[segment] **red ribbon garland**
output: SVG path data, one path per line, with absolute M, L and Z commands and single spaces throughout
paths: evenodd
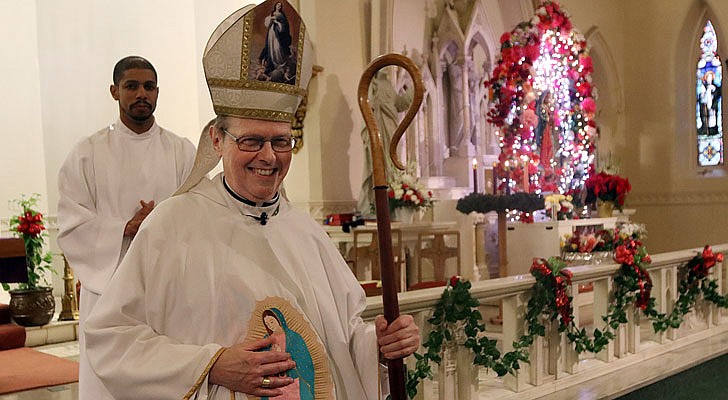
M 555 273 L 546 259 L 540 258 L 534 260 L 530 270 L 531 274 L 538 280 L 544 282 L 545 279 L 550 285 L 546 284 L 545 286 L 550 286 L 554 288 L 555 302 L 556 308 L 562 319 L 564 326 L 573 320 L 572 313 L 571 300 L 567 293 L 567 287 L 571 284 L 572 274 L 570 270 L 566 269 L 561 270 Z
M 701 279 L 707 276 L 711 268 L 715 266 L 717 262 L 723 262 L 724 256 L 722 253 L 714 254 L 711 246 L 707 245 L 703 249 L 702 253 L 689 262 L 690 274 L 699 279 Z
M 651 259 L 649 255 L 645 255 L 641 258 L 640 263 L 636 263 L 636 258 L 642 245 L 641 241 L 635 240 L 630 240 L 617 247 L 614 258 L 616 262 L 622 264 L 624 272 L 631 272 L 629 266 L 634 273 L 639 291 L 635 304 L 640 309 L 644 310 L 648 307 L 651 293 L 652 282 L 648 272 L 639 265 L 643 262 L 650 263 Z

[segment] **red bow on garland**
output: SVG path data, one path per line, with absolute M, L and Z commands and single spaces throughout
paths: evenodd
M 648 272 L 640 265 L 643 263 L 651 263 L 651 259 L 639 240 L 630 240 L 617 247 L 614 258 L 616 262 L 622 264 L 622 269 L 625 274 L 630 275 L 636 280 L 640 292 L 634 304 L 641 309 L 644 310 L 648 307 L 651 293 L 652 282 Z
M 552 267 L 547 259 L 539 258 L 534 260 L 530 270 L 531 274 L 546 287 L 552 288 L 554 292 L 556 310 L 560 314 L 563 324 L 566 325 L 572 321 L 572 315 L 571 299 L 567 293 L 567 287 L 571 284 L 571 280 L 573 275 L 570 270 L 561 268 L 557 265 Z
M 724 258 L 723 253 L 714 254 L 710 245 L 706 245 L 703 250 L 701 255 L 697 256 L 689 262 L 690 273 L 697 278 L 703 278 L 707 276 L 711 268 L 718 262 L 722 262 Z

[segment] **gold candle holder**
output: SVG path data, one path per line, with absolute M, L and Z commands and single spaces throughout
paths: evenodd
M 58 320 L 61 321 L 78 320 L 79 316 L 73 272 L 64 254 L 63 256 L 64 264 L 64 294 L 62 298 L 62 310 L 60 313 Z

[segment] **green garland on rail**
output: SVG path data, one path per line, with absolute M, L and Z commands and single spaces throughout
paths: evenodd
M 651 295 L 652 282 L 645 267 L 652 261 L 646 249 L 638 239 L 628 239 L 616 247 L 614 259 L 621 265 L 614 277 L 613 299 L 608 308 L 608 313 L 601 318 L 605 323 L 604 329 L 595 329 L 590 336 L 584 328 L 579 328 L 574 321 L 572 299 L 567 290 L 571 284 L 572 274 L 560 257 L 534 260 L 529 273 L 536 279 L 527 305 L 525 319 L 526 331 L 513 346 L 514 350 L 501 355 L 496 346 L 496 340 L 487 339 L 481 313 L 476 309 L 480 304 L 470 293 L 471 283 L 454 275 L 433 310 L 433 316 L 427 321 L 433 326 L 423 346 L 426 350 L 425 354 L 413 353 L 416 360 L 415 368 L 409 371 L 406 386 L 408 396 L 414 399 L 420 380 L 433 378 L 431 363 L 441 364 L 444 347 L 461 345 L 470 349 L 474 357 L 474 364 L 493 370 L 500 376 L 520 370 L 519 361 L 530 363 L 528 350 L 537 336 L 546 337 L 545 321 L 559 321 L 559 332 L 565 332 L 569 341 L 574 343 L 577 353 L 588 352 L 597 353 L 603 350 L 614 337 L 620 325 L 628 322 L 627 313 L 630 305 L 637 307 L 653 322 L 653 329 L 657 333 L 673 328 L 679 328 L 687 314 L 692 310 L 699 295 L 721 308 L 728 308 L 728 296 L 719 295 L 717 282 L 707 278 L 711 268 L 724 259 L 723 254 L 714 254 L 709 246 L 679 269 L 680 278 L 679 294 L 672 311 L 668 314 L 658 312 L 655 307 L 655 300 Z
M 670 314 L 658 313 L 654 311 L 648 315 L 653 322 L 653 329 L 657 334 L 670 328 L 678 329 L 683 321 L 685 315 L 692 311 L 698 297 L 702 293 L 704 299 L 714 304 L 720 308 L 728 308 L 728 298 L 719 294 L 717 290 L 718 285 L 715 279 L 707 279 L 710 270 L 718 262 L 723 262 L 723 253 L 714 254 L 710 246 L 705 246 L 702 252 L 686 263 L 678 272 L 680 278 L 679 295 Z
M 423 345 L 426 350 L 424 354 L 414 353 L 416 361 L 415 368 L 408 370 L 406 389 L 409 397 L 413 399 L 417 392 L 417 388 L 421 380 L 433 378 L 431 363 L 441 364 L 444 347 L 461 345 L 471 350 L 474 357 L 474 364 L 493 370 L 500 376 L 512 373 L 519 368 L 519 361 L 528 362 L 528 352 L 523 348 L 518 349 L 501 356 L 500 352 L 496 347 L 496 340 L 488 339 L 484 334 L 485 326 L 482 322 L 482 314 L 476 309 L 480 304 L 470 293 L 471 283 L 453 275 L 438 302 L 434 307 L 432 316 L 428 321 L 433 327 Z
M 678 329 L 682 323 L 685 315 L 692 311 L 699 295 L 721 308 L 728 308 L 728 296 L 722 296 L 717 292 L 718 285 L 716 281 L 707 279 L 710 268 L 723 260 L 723 254 L 714 254 L 709 246 L 679 269 L 680 278 L 679 295 L 672 310 L 669 314 L 658 312 L 655 306 L 655 299 L 651 296 L 652 282 L 646 267 L 652 260 L 640 240 L 630 239 L 620 244 L 615 251 L 615 261 L 621 264 L 614 278 L 613 299 L 609 305 L 607 314 L 601 318 L 606 326 L 602 329 L 595 328 L 591 335 L 574 323 L 571 304 L 572 297 L 566 296 L 564 286 L 570 284 L 571 273 L 564 269 L 563 261 L 557 258 L 535 261 L 530 271 L 537 281 L 532 291 L 532 299 L 529 303 L 526 313 L 526 322 L 531 333 L 541 328 L 533 323 L 533 316 L 547 314 L 551 322 L 559 317 L 559 332 L 565 332 L 569 341 L 573 343 L 578 353 L 588 352 L 595 353 L 602 351 L 615 336 L 616 331 L 620 325 L 628 322 L 627 314 L 629 306 L 633 305 L 642 311 L 653 323 L 653 329 L 657 334 L 670 328 Z M 554 295 L 548 296 L 543 294 L 543 287 L 547 287 Z M 566 283 L 561 286 L 556 285 L 558 276 Z

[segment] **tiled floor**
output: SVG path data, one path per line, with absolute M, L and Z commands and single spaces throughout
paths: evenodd
M 0 395 L 0 400 L 74 400 L 78 399 L 78 383 L 69 384 L 12 393 L 4 395 Z M 60 343 L 42 346 L 34 347 L 34 349 L 60 357 L 71 359 L 77 361 L 79 350 L 77 341 L 72 342 Z

